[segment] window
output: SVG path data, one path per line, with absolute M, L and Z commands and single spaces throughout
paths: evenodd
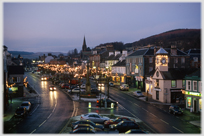
M 185 87 L 185 80 L 182 80 L 182 87 Z
M 10 81 L 12 83 L 16 83 L 20 82 L 20 77 L 12 77 Z
M 174 58 L 174 63 L 178 63 L 178 58 Z
M 176 80 L 172 80 L 171 82 L 171 86 L 174 87 L 176 87 Z
M 198 62 L 198 57 L 193 57 L 194 62 Z
M 159 100 L 159 91 L 156 91 L 156 100 Z
M 153 67 L 149 67 L 149 71 L 150 73 L 153 69 Z
M 187 107 L 190 108 L 191 106 L 191 97 L 187 97 Z
M 197 81 L 193 81 L 193 91 L 197 91 Z
M 181 63 L 185 63 L 185 58 L 183 56 L 181 59 Z
M 151 56 L 149 59 L 149 63 L 152 63 L 153 62 L 153 58 Z
M 156 79 L 156 87 L 159 87 L 159 79 Z
M 188 80 L 186 82 L 186 90 L 189 90 L 190 92 L 191 88 L 191 82 L 192 81 Z

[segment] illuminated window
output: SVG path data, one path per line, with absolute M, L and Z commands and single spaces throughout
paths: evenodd
M 187 97 L 187 107 L 190 108 L 191 106 L 191 97 Z
M 176 87 L 176 80 L 172 80 L 171 82 L 171 86 L 174 87 Z
M 20 82 L 20 77 L 12 77 L 10 81 L 12 83 L 16 83 Z
M 121 82 L 124 82 L 124 76 L 121 77 Z
M 199 99 L 199 109 L 201 112 L 202 108 L 202 99 Z

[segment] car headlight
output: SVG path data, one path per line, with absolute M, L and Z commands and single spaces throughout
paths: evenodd
M 49 89 L 52 90 L 52 88 Z
M 55 86 L 54 89 L 55 90 L 56 90 Z
M 43 80 L 43 78 L 40 79 Z

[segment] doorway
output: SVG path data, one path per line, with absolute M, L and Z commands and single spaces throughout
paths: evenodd
M 196 106 L 197 108 L 197 102 L 198 101 L 194 100 L 194 104 L 193 107 L 194 105 L 193 109 L 194 107 L 193 111 L 196 112 L 197 110 Z

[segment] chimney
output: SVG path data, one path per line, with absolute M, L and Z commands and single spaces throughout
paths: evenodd
M 110 56 L 115 54 L 113 52 L 109 52 L 109 56 Z
M 171 45 L 171 55 L 173 56 L 177 55 L 177 49 L 175 45 Z
M 120 55 L 120 51 L 115 51 L 115 55 L 116 57 L 119 53 Z
M 122 50 L 122 53 L 126 58 L 127 54 L 127 50 Z
M 154 48 L 154 56 L 156 54 L 157 50 L 158 50 L 156 46 Z

